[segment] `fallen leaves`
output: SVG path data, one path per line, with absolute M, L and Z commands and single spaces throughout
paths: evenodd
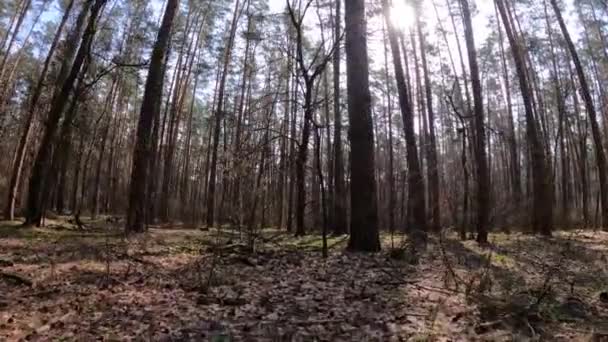
M 31 278 L 34 288 L 0 280 L 0 340 L 18 340 L 28 337 L 40 340 L 205 340 L 330 340 L 335 341 L 370 340 L 447 340 L 500 339 L 517 333 L 498 311 L 491 317 L 479 300 L 473 300 L 447 284 L 445 261 L 436 245 L 431 244 L 418 265 L 391 259 L 388 252 L 368 255 L 346 253 L 336 246 L 327 259 L 322 259 L 314 236 L 296 240 L 287 235 L 271 231 L 268 238 L 261 238 L 256 254 L 249 254 L 230 232 L 171 229 L 154 229 L 148 233 L 128 242 L 113 231 L 107 235 L 81 233 L 68 239 L 58 239 L 51 230 L 45 230 L 43 237 L 22 235 L 1 241 L 0 259 L 5 261 L 2 272 Z M 472 274 L 486 274 L 489 282 L 482 292 L 490 298 L 502 300 L 501 308 L 507 311 L 521 290 L 524 308 L 535 299 L 532 289 L 542 287 L 544 270 L 539 258 L 553 256 L 558 250 L 539 248 L 546 245 L 532 238 L 522 238 L 523 245 L 513 239 L 499 242 L 501 249 L 493 252 L 496 257 L 488 271 L 483 251 L 470 244 L 452 240 L 446 241 L 446 255 L 458 279 L 473 279 Z M 594 253 L 606 253 L 597 236 L 587 234 L 578 241 L 587 249 L 571 260 L 551 284 L 552 309 L 562 314 L 568 310 L 581 317 L 589 312 L 598 317 L 606 317 L 606 308 L 596 308 L 587 298 L 600 302 L 597 289 L 586 287 L 595 283 L 586 280 L 577 268 L 585 269 L 592 274 L 605 264 L 595 262 Z M 536 326 L 524 329 L 538 334 L 552 332 L 556 336 L 573 336 L 569 323 L 547 318 L 544 309 L 537 312 L 546 327 L 542 331 Z M 573 296 L 570 284 L 558 282 L 562 279 L 574 279 L 577 296 Z M 479 280 L 472 289 L 480 289 Z

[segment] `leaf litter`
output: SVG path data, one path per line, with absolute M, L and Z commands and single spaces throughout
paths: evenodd
M 549 241 L 523 234 L 494 234 L 492 247 L 481 248 L 471 241 L 461 242 L 449 233 L 441 238 L 433 237 L 416 265 L 403 258 L 393 258 L 387 236 L 384 253 L 357 254 L 344 251 L 346 237 L 332 238 L 330 256 L 322 259 L 317 237 L 295 238 L 275 230 L 263 231 L 252 254 L 236 232 L 191 230 L 157 226 L 141 236 L 125 239 L 118 230 L 106 227 L 84 232 L 36 227 L 27 232 L 1 227 L 0 272 L 28 279 L 24 284 L 0 277 L 0 340 L 14 341 L 81 340 L 132 341 L 244 340 L 267 341 L 439 341 L 582 340 L 607 338 L 608 307 L 600 298 L 608 279 L 606 252 L 608 234 L 601 232 L 559 233 Z

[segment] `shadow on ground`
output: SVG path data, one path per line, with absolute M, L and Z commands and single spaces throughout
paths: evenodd
M 498 340 L 531 339 L 567 340 L 602 330 L 608 316 L 596 297 L 608 279 L 605 271 L 606 235 L 585 232 L 575 235 L 558 234 L 549 240 L 523 235 L 493 234 L 493 246 L 481 249 L 472 241 L 461 242 L 449 235 L 443 239 L 433 238 L 417 264 L 391 258 L 402 254 L 389 251 L 368 255 L 343 252 L 347 237 L 333 237 L 329 240 L 330 254 L 328 260 L 321 257 L 322 239 L 313 235 L 295 239 L 290 234 L 268 229 L 256 235 L 254 254 L 246 235 L 231 230 L 209 231 L 155 228 L 144 234 L 126 239 L 116 227 L 93 226 L 85 231 L 59 225 L 46 228 L 21 228 L 12 223 L 0 226 L 2 271 L 18 274 L 33 280 L 33 286 L 14 285 L 0 279 L 0 340 L 25 338 L 81 340 L 94 339 L 205 340 L 227 336 L 234 340 L 381 340 L 398 339 L 431 340 L 446 338 Z

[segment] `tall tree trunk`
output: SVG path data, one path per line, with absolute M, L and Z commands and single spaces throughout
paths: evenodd
M 112 114 L 114 107 L 114 102 L 117 98 L 118 88 L 118 80 L 114 80 L 110 88 L 106 105 L 107 110 L 110 114 L 104 127 L 100 143 L 100 147 L 99 154 L 95 168 L 95 177 L 92 198 L 92 203 L 91 218 L 95 220 L 99 212 L 99 205 L 101 200 L 99 194 L 100 190 L 102 166 L 110 130 L 110 126 L 112 122 Z
M 604 229 L 608 229 L 608 179 L 606 173 L 606 158 L 596 112 L 590 90 L 584 70 L 574 44 L 567 28 L 556 0 L 550 0 L 558 21 L 561 30 L 566 42 L 566 45 L 571 55 L 579 82 L 581 95 L 583 99 L 587 112 L 590 121 L 592 137 L 594 142 L 596 159 L 600 184 L 601 212 L 602 221 L 601 225 Z
M 162 222 L 169 222 L 171 214 L 171 200 L 176 192 L 171 190 L 172 182 L 177 173 L 174 166 L 178 132 L 183 112 L 183 105 L 191 75 L 199 39 L 201 34 L 199 30 L 199 15 L 191 20 L 192 10 L 189 10 L 181 48 L 176 66 L 177 70 L 176 83 L 174 89 L 168 133 L 167 144 L 165 151 L 163 170 L 163 179 L 161 187 L 160 202 L 160 215 L 159 217 Z M 196 50 L 191 49 L 194 45 Z M 189 38 L 191 34 L 193 38 Z M 203 26 L 200 26 L 201 31 Z
M 163 139 L 165 131 L 165 125 L 168 114 L 170 95 L 165 98 L 165 108 L 162 121 L 161 119 L 162 95 L 156 99 L 158 111 L 154 114 L 152 126 L 150 159 L 148 161 L 148 173 L 156 177 L 148 177 L 148 182 L 145 187 L 147 205 L 145 217 L 145 224 L 154 223 L 158 214 L 157 210 L 158 206 L 157 199 L 159 193 L 159 189 L 158 185 L 159 179 L 157 179 L 159 174 L 163 148 Z M 171 38 L 168 45 L 162 64 L 162 74 L 159 79 L 165 80 L 168 66 L 168 61 L 172 52 L 171 47 Z M 169 88 L 169 95 L 174 85 L 176 77 L 172 77 L 171 84 Z M 177 77 L 177 72 L 173 74 Z
M 379 251 L 380 247 L 376 193 L 376 181 L 374 175 L 375 164 L 373 126 L 371 111 L 371 96 L 369 86 L 369 71 L 367 45 L 367 27 L 365 15 L 365 0 L 347 0 L 345 4 L 345 19 L 347 70 L 348 109 L 350 125 L 349 138 L 351 145 L 350 157 L 351 185 L 351 233 L 348 248 L 355 251 Z
M 322 222 L 320 196 L 321 198 L 320 189 L 320 181 L 316 171 L 322 165 L 317 165 L 317 160 L 313 154 L 312 163 L 312 172 L 310 173 L 311 181 L 311 204 L 312 228 L 315 230 L 321 227 Z M 313 152 L 320 148 L 320 146 L 317 146 L 318 141 L 317 142 L 313 135 Z M 319 122 L 314 118 L 312 122 Z M 316 114 L 313 114 L 313 117 L 318 117 Z
M 314 81 L 308 81 L 305 86 L 304 117 L 303 122 L 301 142 L 297 152 L 296 163 L 296 229 L 295 236 L 305 236 L 306 230 L 304 218 L 305 214 L 306 202 L 305 171 L 306 164 L 308 157 L 308 149 L 311 131 L 311 121 L 313 116 L 314 110 L 312 101 Z
M 426 244 L 427 225 L 426 218 L 425 189 L 423 177 L 419 161 L 414 125 L 413 110 L 407 85 L 402 65 L 397 34 L 390 19 L 390 9 L 387 0 L 383 0 L 383 6 L 385 18 L 388 28 L 389 42 L 391 47 L 396 80 L 406 142 L 406 158 L 408 170 L 407 177 L 407 183 L 409 198 L 407 212 L 412 214 L 412 220 L 410 230 L 417 244 Z
M 306 233 L 304 217 L 305 216 L 306 200 L 305 168 L 308 158 L 309 143 L 316 105 L 313 101 L 316 80 L 323 74 L 331 57 L 331 54 L 327 54 L 323 45 L 317 47 L 317 51 L 311 65 L 306 64 L 304 54 L 305 47 L 304 28 L 304 18 L 306 10 L 295 12 L 290 2 L 287 2 L 288 6 L 289 14 L 296 36 L 296 54 L 295 58 L 298 64 L 299 73 L 303 81 L 304 103 L 303 105 L 304 115 L 302 126 L 302 135 L 296 158 L 296 232 L 296 236 L 300 236 Z M 313 1 L 308 1 L 308 6 Z M 334 48 L 338 43 L 334 42 Z M 322 42 L 324 38 L 322 34 Z
M 30 8 L 32 1 L 30 0 L 24 0 L 24 2 L 18 5 L 17 8 L 19 14 L 16 20 L 15 26 L 8 40 L 8 44 L 6 47 L 5 53 L 0 62 L 0 85 L 3 89 L 9 85 L 4 83 L 4 76 L 6 69 L 8 60 L 11 54 L 10 52 L 12 48 L 15 41 L 20 33 L 20 29 Z M 8 27 L 7 34 L 11 31 L 12 25 Z M 20 5 L 23 4 L 23 7 Z
M 289 58 L 286 73 L 286 81 L 284 105 L 284 115 L 281 126 L 281 133 L 282 135 L 280 147 L 280 172 L 278 188 L 280 192 L 280 204 L 277 211 L 278 217 L 277 221 L 278 223 L 278 228 L 281 229 L 284 227 L 284 219 L 287 190 L 286 187 L 288 184 L 289 165 L 287 149 L 288 143 L 288 130 L 290 119 L 290 99 L 289 94 L 291 82 L 291 68 L 290 64 L 291 59 Z
M 316 145 L 315 156 L 317 168 L 316 172 L 319 179 L 320 185 L 321 196 L 322 210 L 322 250 L 322 255 L 325 259 L 328 257 L 327 234 L 327 222 L 328 218 L 327 216 L 326 193 L 324 183 L 324 179 L 322 170 L 321 166 L 320 147 L 320 142 L 321 138 L 318 125 L 315 129 L 315 140 L 317 141 Z
M 236 111 L 237 120 L 233 150 L 234 158 L 232 162 L 234 171 L 235 172 L 233 186 L 233 203 L 235 203 L 237 207 L 235 209 L 238 213 L 242 212 L 241 189 L 241 171 L 240 167 L 241 161 L 241 144 L 243 128 L 243 119 L 246 94 L 253 70 L 250 70 L 253 63 L 250 63 L 250 58 L 251 40 L 245 37 L 245 50 L 243 56 L 243 72 L 241 78 L 240 94 Z M 247 0 L 245 7 L 245 13 L 247 16 L 247 32 L 251 32 L 253 28 L 250 10 L 251 0 Z M 237 218 L 240 218 L 241 214 L 236 214 Z M 238 220 L 240 225 L 240 219 L 236 219 Z
M 6 49 L 5 48 L 8 41 L 11 36 L 12 29 L 16 22 L 19 16 L 22 12 L 22 10 L 21 5 L 26 1 L 30 1 L 28 0 L 20 0 L 22 1 L 17 0 L 15 6 L 15 10 L 10 18 L 8 22 L 7 28 L 5 31 L 5 33 L 0 41 L 0 52 L 1 52 Z
M 21 180 L 21 175 L 26 153 L 30 140 L 31 131 L 35 118 L 36 109 L 44 86 L 44 82 L 48 73 L 49 67 L 54 55 L 65 25 L 70 14 L 75 0 L 71 0 L 67 5 L 50 47 L 43 65 L 43 67 L 31 96 L 27 111 L 26 117 L 13 163 L 8 193 L 7 206 L 5 212 L 5 219 L 10 220 L 14 220 L 14 215 L 17 192 L 19 188 Z
M 298 81 L 294 79 L 292 82 L 292 87 L 289 93 L 290 97 L 291 109 L 290 132 L 289 160 L 289 177 L 288 200 L 288 204 L 287 225 L 286 230 L 290 233 L 293 229 L 294 215 L 293 216 L 294 208 L 294 197 L 296 178 L 296 169 L 295 165 L 296 153 L 296 118 L 298 106 L 297 105 L 295 99 Z M 295 50 L 293 46 L 290 46 L 291 54 Z M 289 71 L 293 73 L 293 70 Z
M 561 213 L 560 217 L 561 223 L 564 227 L 569 227 L 569 201 L 568 197 L 569 173 L 565 144 L 565 130 L 568 129 L 565 125 L 567 120 L 566 105 L 559 74 L 557 58 L 555 52 L 555 46 L 553 36 L 553 32 L 549 18 L 546 0 L 544 0 L 543 4 L 546 21 L 546 29 L 548 34 L 550 49 L 552 72 L 551 76 L 554 86 L 558 116 L 558 129 L 557 136 L 559 151 L 561 162 L 561 196 Z
M 152 53 L 138 123 L 130 185 L 129 202 L 129 207 L 127 215 L 127 223 L 125 228 L 127 232 L 143 232 L 145 227 L 148 195 L 146 189 L 148 182 L 148 177 L 153 176 L 149 174 L 150 159 L 153 151 L 152 138 L 153 121 L 160 111 L 160 103 L 158 99 L 162 98 L 164 76 L 163 65 L 168 49 L 174 19 L 178 9 L 180 0 L 167 0 L 165 11 Z
M 583 216 L 583 228 L 587 228 L 590 222 L 589 215 L 589 205 L 588 201 L 589 197 L 589 183 L 587 159 L 588 159 L 587 141 L 588 137 L 588 125 L 587 120 L 583 120 L 580 115 L 579 108 L 580 108 L 578 94 L 573 91 L 573 98 L 574 116 L 576 119 L 578 135 L 576 150 L 578 150 L 578 163 L 580 175 L 580 187 Z M 573 72 L 570 68 L 570 77 L 571 85 L 574 90 L 575 84 Z
M 510 163 L 509 167 L 511 180 L 511 191 L 516 208 L 520 204 L 522 196 L 521 174 L 519 156 L 514 121 L 513 108 L 511 92 L 511 87 L 509 71 L 503 41 L 503 32 L 499 21 L 497 21 L 497 27 L 499 38 L 499 44 L 504 85 L 507 109 L 508 138 L 508 143 Z M 499 18 L 498 10 L 495 3 L 496 18 Z
M 72 146 L 72 133 L 74 125 L 73 119 L 76 115 L 78 110 L 78 96 L 73 96 L 71 100 L 70 107 L 66 112 L 66 117 L 61 126 L 59 133 L 59 138 L 54 154 L 53 152 L 52 170 L 59 173 L 59 179 L 56 187 L 57 199 L 57 212 L 60 213 L 64 211 L 64 206 L 65 178 L 67 178 L 67 170 L 70 158 L 70 150 Z M 76 94 L 77 95 L 82 89 L 82 83 L 80 78 Z M 82 141 L 80 145 L 84 145 Z
M 13 54 L 11 66 L 8 73 L 4 78 L 1 74 L 0 77 L 0 116 L 2 116 L 1 120 L 6 118 L 7 114 L 6 108 L 11 100 L 15 86 L 13 81 L 19 67 L 23 58 L 26 54 L 26 47 L 28 46 L 28 42 L 36 26 L 43 14 L 49 2 L 43 3 L 42 7 L 36 16 L 31 19 L 32 24 L 23 39 L 23 43 L 19 49 Z M 0 136 L 4 133 L 2 124 L 0 121 Z M 10 50 L 4 57 L 8 58 Z
M 387 108 L 388 130 L 387 134 L 388 138 L 388 178 L 389 204 L 388 205 L 388 228 L 392 235 L 395 229 L 395 221 L 396 191 L 395 187 L 394 164 L 393 133 L 393 129 L 392 116 L 393 112 L 392 101 L 392 83 L 390 78 L 388 58 L 387 31 L 386 22 L 385 20 L 383 23 L 383 37 L 384 67 L 386 86 Z
M 343 234 L 347 232 L 346 193 L 344 177 L 344 163 L 342 139 L 342 117 L 340 105 L 341 98 L 340 93 L 340 76 L 341 68 L 340 64 L 341 56 L 341 49 L 339 44 L 334 51 L 333 60 L 333 84 L 334 138 L 334 153 L 333 160 L 334 164 L 333 169 L 334 173 L 333 178 L 334 185 L 333 206 L 333 233 L 337 235 Z M 341 6 L 342 0 L 335 0 L 334 35 L 335 40 L 340 39 L 342 33 L 341 26 Z
M 532 225 L 534 230 L 544 235 L 551 235 L 553 219 L 552 183 L 545 153 L 545 148 L 540 140 L 536 122 L 534 117 L 532 101 L 531 99 L 532 93 L 528 80 L 522 48 L 518 40 L 513 31 L 511 22 L 507 13 L 503 0 L 495 0 L 502 20 L 511 49 L 516 68 L 525 109 L 526 124 L 527 128 L 526 132 L 530 151 L 531 168 L 533 188 Z
M 439 231 L 441 228 L 441 213 L 439 191 L 439 170 L 435 129 L 435 117 L 433 108 L 432 87 L 428 68 L 426 47 L 426 43 L 422 29 L 419 15 L 417 18 L 417 28 L 419 41 L 425 88 L 426 104 L 428 117 L 429 141 L 427 142 L 428 158 L 428 163 L 427 168 L 428 172 L 429 192 L 429 208 L 431 220 L 430 227 L 433 231 Z
M 461 0 L 460 2 L 463 15 L 465 31 L 465 39 L 467 47 L 469 64 L 473 94 L 474 109 L 475 131 L 475 148 L 477 183 L 477 219 L 476 226 L 478 243 L 487 243 L 487 229 L 489 214 L 490 186 L 486 150 L 486 139 L 483 107 L 482 88 L 480 79 L 471 16 L 468 0 Z
M 228 39 L 225 50 L 221 76 L 218 88 L 217 103 L 214 114 L 215 123 L 214 124 L 212 153 L 211 157 L 210 174 L 208 182 L 207 203 L 207 226 L 212 227 L 215 222 L 215 200 L 216 178 L 217 168 L 218 150 L 223 113 L 224 109 L 225 85 L 232 53 L 232 49 L 237 27 L 240 4 L 240 0 L 236 0 Z
M 61 86 L 58 96 L 54 97 L 47 119 L 45 132 L 32 169 L 32 173 L 30 178 L 26 214 L 26 225 L 34 224 L 39 225 L 43 214 L 43 209 L 47 203 L 42 203 L 43 195 L 45 191 L 46 183 L 49 173 L 49 163 L 51 159 L 51 153 L 56 137 L 56 132 L 64 109 L 68 102 L 68 98 L 73 89 L 75 81 L 86 58 L 89 53 L 96 30 L 96 24 L 102 8 L 108 0 L 96 0 L 92 7 L 87 26 L 83 36 L 82 41 L 70 70 L 65 80 Z
M 85 144 L 83 135 L 79 138 L 78 151 L 78 157 L 74 164 L 74 168 L 72 176 L 71 199 L 70 207 L 74 213 L 78 205 L 78 192 L 80 176 L 80 172 L 82 171 L 82 161 L 84 154 Z

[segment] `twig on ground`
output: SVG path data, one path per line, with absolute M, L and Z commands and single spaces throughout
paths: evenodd
M 459 289 L 459 284 L 464 283 L 463 279 L 458 276 L 454 270 L 453 266 L 448 257 L 446 252 L 444 243 L 443 239 L 444 237 L 444 233 L 442 230 L 439 234 L 439 238 L 440 250 L 442 255 L 442 259 L 447 271 L 450 275 L 451 276 L 454 283 L 456 289 L 454 290 L 458 291 Z M 446 286 L 447 288 L 447 283 Z
M 32 293 L 28 293 L 21 296 L 22 298 L 33 297 L 42 297 L 51 294 L 59 293 L 62 291 L 61 290 L 57 288 L 52 288 L 54 289 L 48 289 Z
M 1 271 L 3 272 L 0 272 L 0 277 L 4 278 L 17 284 L 18 285 L 25 285 L 31 287 L 33 286 L 33 281 L 25 277 L 15 273 L 5 272 Z

